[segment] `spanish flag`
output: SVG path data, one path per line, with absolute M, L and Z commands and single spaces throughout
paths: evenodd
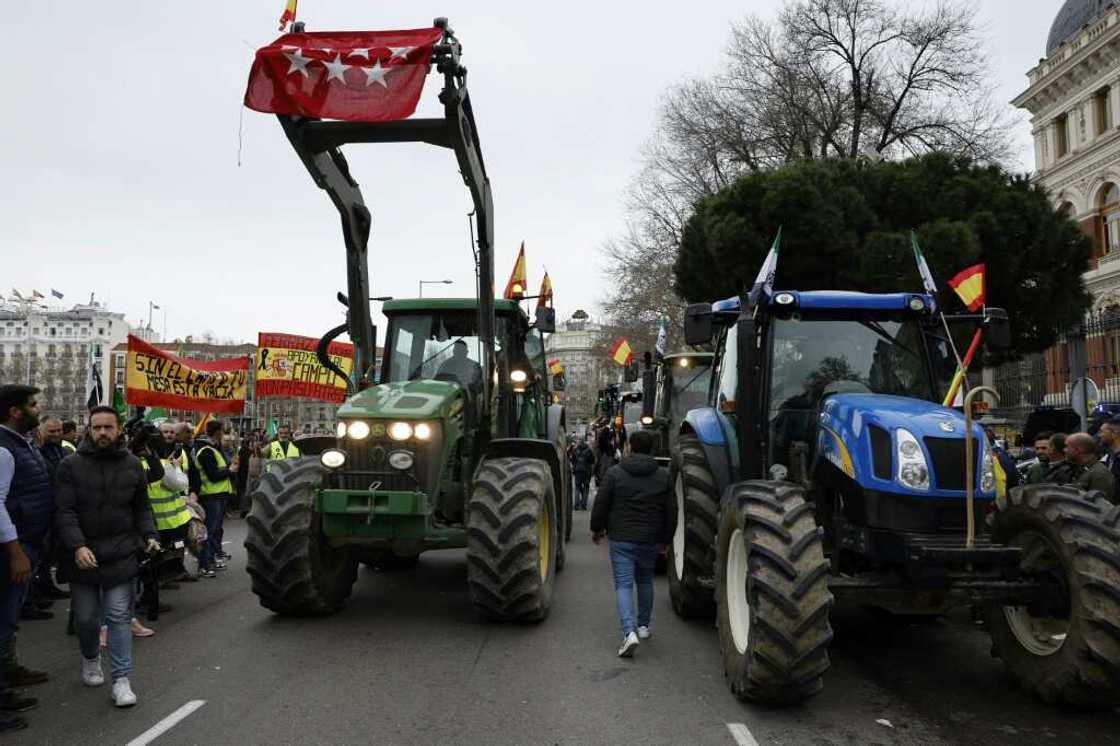
M 611 359 L 621 366 L 626 366 L 630 364 L 633 358 L 632 350 L 628 342 L 625 338 L 619 338 L 612 346 L 609 352 Z
M 298 0 L 287 0 L 285 9 L 283 12 L 279 22 L 280 23 L 279 30 L 284 31 L 289 23 L 294 22 L 296 18 Z
M 985 265 L 980 263 L 964 270 L 951 279 L 948 284 L 958 295 L 970 311 L 974 312 L 978 311 L 984 306 L 986 298 L 985 279 Z
M 525 262 L 525 251 L 524 242 L 522 242 L 514 267 L 502 298 L 510 300 L 520 300 L 525 294 L 526 277 Z
M 549 275 L 546 270 L 543 278 L 541 288 L 539 293 L 537 307 L 542 308 L 546 307 L 553 301 L 553 291 L 551 281 Z
M 554 375 L 560 375 L 563 371 L 563 367 L 559 359 L 553 359 L 548 361 L 548 365 L 550 373 Z

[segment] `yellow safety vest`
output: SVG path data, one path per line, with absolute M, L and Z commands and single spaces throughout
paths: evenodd
M 293 442 L 289 441 L 286 449 L 279 441 L 275 441 L 270 444 L 269 460 L 280 460 L 284 459 L 297 458 L 301 456 L 299 448 L 295 446 Z
M 187 523 L 192 519 L 185 500 L 182 496 L 165 488 L 161 481 L 148 482 L 147 490 L 157 530 L 162 531 L 175 529 Z M 148 461 L 142 457 L 141 461 L 147 475 L 148 467 Z M 170 460 L 164 458 L 161 462 L 165 469 L 169 468 Z
M 232 481 L 228 477 L 217 482 L 210 482 L 204 468 L 200 464 L 199 457 L 203 451 L 208 449 L 214 452 L 218 468 L 224 470 L 228 464 L 220 450 L 211 445 L 206 445 L 199 448 L 195 454 L 195 464 L 198 470 L 201 484 L 200 489 L 200 496 L 224 495 L 233 493 Z
M 62 448 L 70 453 L 75 453 L 77 449 L 75 445 L 66 440 L 62 440 L 61 443 Z

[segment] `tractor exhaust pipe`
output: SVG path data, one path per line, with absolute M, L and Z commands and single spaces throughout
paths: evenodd
M 966 427 L 966 548 L 973 548 L 975 543 L 975 517 L 974 512 L 975 490 L 975 458 L 972 427 L 973 423 L 973 399 L 986 393 L 992 396 L 998 405 L 1000 398 L 998 392 L 992 388 L 984 386 L 979 386 L 969 391 L 964 400 L 964 412 Z

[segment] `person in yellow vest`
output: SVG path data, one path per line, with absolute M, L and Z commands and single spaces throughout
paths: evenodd
M 79 437 L 77 425 L 73 420 L 65 420 L 62 424 L 62 440 L 60 444 L 68 455 L 75 453 L 77 449 L 77 444 Z
M 199 499 L 206 516 L 207 540 L 198 558 L 201 577 L 214 578 L 217 570 L 225 570 L 227 566 L 222 554 L 221 537 L 227 502 L 234 494 L 233 482 L 237 468 L 236 457 L 231 465 L 227 462 L 221 448 L 224 423 L 215 419 L 206 423 L 206 438 L 198 441 L 194 454 L 194 459 L 199 476 Z
M 196 502 L 197 498 L 192 496 L 189 487 L 189 475 L 193 468 L 188 449 L 180 447 L 177 432 L 179 423 L 172 419 L 167 419 L 159 426 L 160 434 L 165 444 L 166 454 L 164 461 L 165 468 L 171 466 L 182 475 L 175 482 L 182 487 L 175 492 L 183 500 L 183 508 L 187 511 L 188 519 L 179 530 L 180 534 L 175 537 L 186 542 L 189 529 L 190 513 L 188 502 Z M 176 589 L 179 582 L 198 582 L 198 578 L 191 574 L 184 565 L 179 576 L 163 584 L 161 588 Z
M 277 439 L 265 446 L 262 450 L 262 455 L 270 461 L 275 460 L 298 458 L 302 455 L 300 450 L 291 439 L 292 435 L 291 428 L 286 425 L 280 425 L 277 430 Z

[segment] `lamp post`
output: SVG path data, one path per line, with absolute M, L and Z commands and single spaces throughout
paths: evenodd
M 441 284 L 448 285 L 453 284 L 453 281 L 449 279 L 443 279 L 445 280 L 429 281 L 425 281 L 423 280 L 419 281 L 419 297 L 422 298 L 423 296 L 423 286 L 426 284 Z
M 160 306 L 156 304 L 152 301 L 149 301 L 149 314 L 147 327 L 150 331 L 152 328 L 152 314 L 153 310 L 160 310 Z

